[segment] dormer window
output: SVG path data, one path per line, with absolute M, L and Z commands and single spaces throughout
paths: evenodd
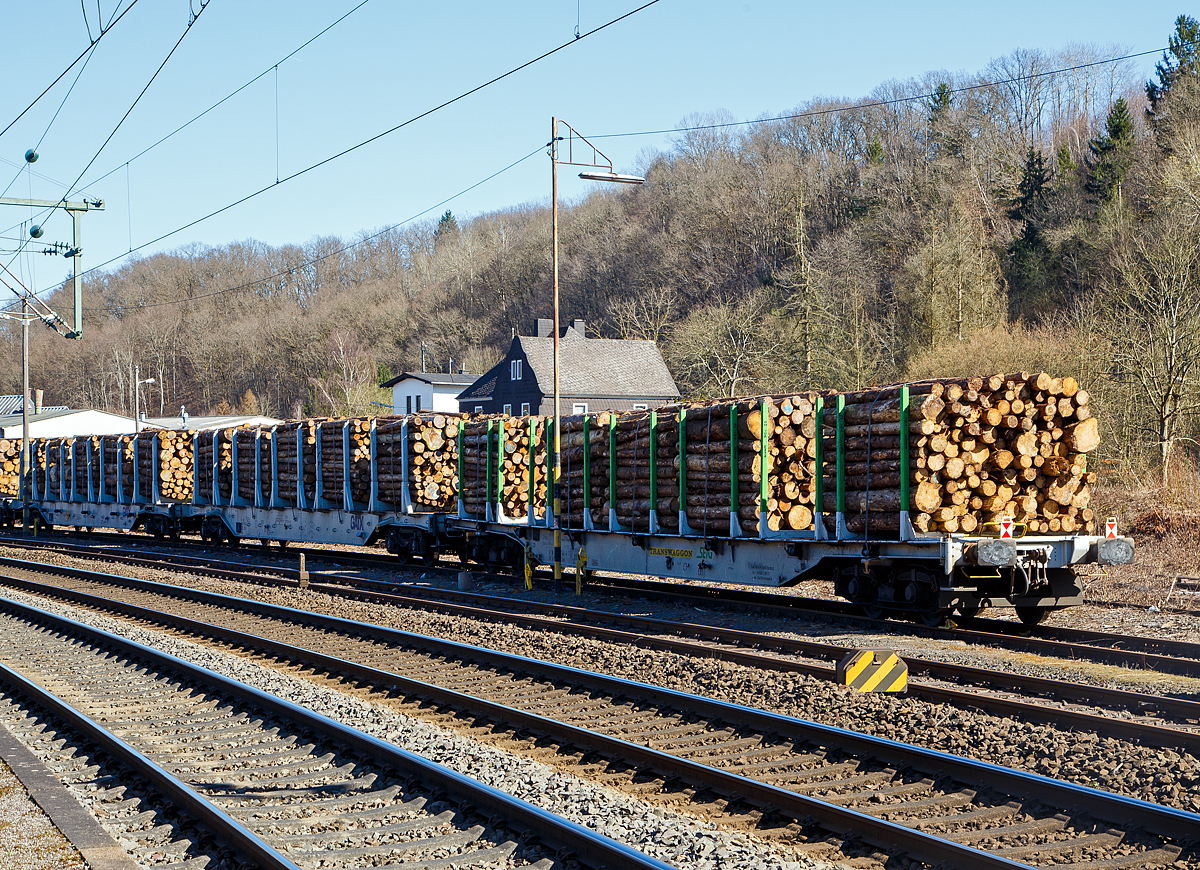
M 512 360 L 510 364 L 510 379 L 513 381 L 517 381 L 522 379 L 522 360 Z

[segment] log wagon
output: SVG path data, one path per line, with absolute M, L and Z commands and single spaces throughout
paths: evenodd
M 437 414 L 302 420 L 267 427 L 36 440 L 30 500 L 46 525 L 143 529 L 162 537 L 194 532 L 213 542 L 251 538 L 265 541 L 384 545 L 402 561 L 433 564 L 445 554 L 495 570 L 553 562 L 554 523 L 562 529 L 562 563 L 570 568 L 649 575 L 680 580 L 783 586 L 814 578 L 830 581 L 837 594 L 872 612 L 907 610 L 934 622 L 954 609 L 967 615 L 987 606 L 1013 605 L 1022 620 L 1035 624 L 1049 612 L 1082 601 L 1073 565 L 1132 562 L 1133 542 L 1103 525 L 1090 506 L 1088 456 L 1100 442 L 1088 395 L 1073 379 L 1020 373 L 892 385 L 857 392 L 762 396 L 560 417 L 561 513 L 553 515 L 555 437 L 553 417 Z

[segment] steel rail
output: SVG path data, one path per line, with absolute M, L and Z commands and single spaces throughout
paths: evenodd
M 83 636 L 93 643 L 107 645 L 216 688 L 219 693 L 236 698 L 294 722 L 327 739 L 331 744 L 380 761 L 434 791 L 441 792 L 526 831 L 554 848 L 567 849 L 583 863 L 598 870 L 672 870 L 676 869 L 624 844 L 392 744 L 256 688 L 205 669 L 186 660 L 123 637 L 10 599 L 0 599 L 0 609 L 53 626 L 69 636 Z
M 940 775 L 948 775 L 961 782 L 986 785 L 1018 798 L 1040 800 L 1064 808 L 1071 808 L 1122 826 L 1132 822 L 1144 830 L 1169 839 L 1200 840 L 1200 815 L 1022 771 L 771 712 L 539 660 L 377 625 L 214 593 L 185 590 L 189 598 L 354 635 L 366 635 L 402 645 L 518 673 L 532 673 L 576 687 L 587 686 L 608 695 L 660 707 L 667 706 L 701 715 L 712 721 L 751 726 L 760 733 L 840 748 L 854 753 Z M 181 588 L 149 581 L 136 581 L 161 587 L 165 594 L 177 596 Z M 195 623 L 210 633 L 213 628 L 207 623 Z M 100 598 L 110 608 L 115 603 Z M 169 622 L 181 618 L 168 614 Z
M 961 708 L 980 708 L 994 715 L 1008 716 L 1060 728 L 1076 728 L 1119 739 L 1162 748 L 1174 748 L 1200 755 L 1200 731 L 1192 731 L 931 685 L 909 682 L 906 694 L 930 703 L 946 703 Z M 533 616 L 498 613 L 461 605 L 441 605 L 442 612 L 605 640 L 629 645 L 721 660 L 778 672 L 802 674 L 832 681 L 836 676 L 836 668 L 774 657 L 751 651 L 728 649 L 586 624 L 564 622 Z M 1076 684 L 904 657 L 911 673 L 924 671 L 948 679 L 966 676 L 981 685 L 1006 685 L 1020 692 L 1030 686 L 1047 693 L 1061 693 L 1095 707 L 1103 699 L 1115 709 L 1158 707 L 1184 718 L 1200 719 L 1200 702 Z M 28 580 L 0 575 L 0 581 L 35 594 L 50 595 L 95 606 L 110 605 L 112 600 Z M 849 651 L 845 647 L 779 638 L 781 650 L 836 658 Z M 120 585 L 162 594 L 164 585 L 135 578 L 120 578 Z M 211 593 L 167 585 L 173 597 L 202 601 Z M 696 628 L 699 635 L 710 634 L 724 641 L 723 630 L 678 623 L 679 628 Z M 401 596 L 371 594 L 396 606 L 412 603 Z M 733 634 L 769 644 L 774 638 L 729 630 Z M 633 621 L 657 623 L 661 621 L 637 617 Z M 103 582 L 111 584 L 116 575 L 107 575 Z M 318 584 L 309 588 L 321 592 Z M 137 605 L 121 604 L 128 609 Z
M 1032 866 L 993 855 L 892 822 L 641 745 L 574 726 L 553 719 L 305 648 L 135 605 L 124 605 L 121 609 L 147 621 L 165 624 L 241 646 L 347 675 L 371 685 L 413 694 L 492 721 L 502 722 L 516 730 L 530 729 L 581 750 L 599 752 L 652 770 L 668 778 L 679 777 L 692 784 L 746 800 L 761 807 L 769 807 L 798 820 L 810 819 L 834 834 L 859 837 L 873 845 L 894 852 L 898 850 L 929 863 L 953 861 L 953 866 L 971 870 L 1015 870 Z M 0 598 L 0 610 L 11 603 Z M 16 603 L 22 613 L 27 607 Z
M 1060 634 L 1065 640 L 1031 636 L 1028 629 L 1007 622 L 975 619 L 974 624 L 992 625 L 1004 630 L 986 631 L 969 628 L 937 628 L 855 615 L 853 605 L 831 601 L 829 610 L 803 609 L 775 603 L 759 603 L 743 596 L 760 596 L 777 601 L 785 597 L 744 590 L 706 590 L 738 594 L 737 601 L 748 606 L 764 607 L 788 617 L 811 617 L 879 628 L 891 633 L 901 633 L 1003 648 L 1062 658 L 1088 660 L 1125 667 L 1157 671 L 1168 674 L 1200 678 L 1200 644 L 1124 635 L 1040 626 L 1039 634 Z M 246 576 L 243 572 L 257 571 L 275 573 L 298 582 L 299 570 L 291 568 L 236 562 L 237 570 L 216 567 L 211 559 L 171 555 L 165 558 L 187 561 L 191 569 L 226 579 L 261 583 L 262 578 Z M 346 595 L 340 588 L 350 585 L 371 587 L 382 591 L 394 590 L 398 584 L 309 570 L 309 578 L 329 581 L 330 591 Z M 723 599 L 701 593 L 707 588 L 646 581 L 636 583 L 673 587 L 673 591 L 656 590 L 648 593 L 676 603 L 689 600 L 720 603 Z M 410 596 L 419 598 L 472 597 L 465 593 L 415 588 L 407 591 Z M 162 564 L 149 557 L 119 553 L 105 556 L 123 562 L 161 568 Z M 311 554 L 331 560 L 357 558 L 361 554 L 327 555 L 331 551 L 315 550 Z M 0 556 L 0 564 L 23 567 L 29 563 Z M 512 599 L 502 599 L 507 602 L 532 607 L 530 603 Z M 1177 651 L 1183 658 L 1155 650 Z M 628 587 L 646 594 L 641 585 Z M 426 569 L 453 573 L 450 568 Z M 807 605 L 821 600 L 800 599 Z M 85 548 L 86 552 L 95 555 L 95 548 Z
M 297 865 L 279 853 L 260 838 L 164 768 L 81 712 L 4 664 L 0 662 L 0 680 L 55 717 L 67 723 L 88 741 L 97 745 L 148 782 L 158 791 L 263 870 L 302 870 Z
M 835 668 L 778 658 L 758 652 L 714 647 L 661 636 L 670 633 L 723 643 L 735 643 L 787 654 L 836 661 L 850 650 L 842 646 L 763 635 L 734 629 L 599 612 L 569 606 L 521 602 L 526 608 L 559 615 L 578 621 L 568 622 L 523 614 L 491 611 L 475 606 L 436 601 L 433 610 L 489 621 L 500 621 L 535 629 L 583 635 L 631 645 L 717 659 L 774 671 L 800 673 L 827 680 L 835 678 Z M 996 715 L 1012 716 L 1043 724 L 1084 729 L 1119 739 L 1200 754 L 1200 732 L 1134 721 L 954 689 L 909 682 L 908 695 L 933 703 L 947 703 L 960 707 L 978 707 Z M 904 656 L 909 672 L 954 682 L 961 682 L 1120 710 L 1156 710 L 1182 720 L 1200 721 L 1200 702 L 1016 674 Z M 312 590 L 401 606 L 420 607 L 429 604 L 428 599 L 391 593 L 349 593 L 341 587 L 319 584 L 310 584 Z M 52 566 L 53 570 L 85 579 L 104 577 L 103 582 L 132 586 L 154 582 Z M 657 631 L 659 636 L 602 627 L 583 620 L 595 620 Z M 511 603 L 511 599 L 472 596 L 496 603 Z M 221 570 L 229 579 L 246 580 L 244 575 Z M 6 580 L 23 585 L 19 577 Z
M 1061 657 L 1087 659 L 1128 667 L 1149 668 L 1173 674 L 1200 678 L 1200 643 L 1045 626 L 1031 628 L 1007 621 L 972 618 L 971 625 L 994 628 L 990 631 L 964 627 L 942 628 L 863 616 L 855 605 L 831 600 L 792 597 L 749 590 L 697 586 L 648 580 L 628 580 L 594 575 L 589 585 L 610 587 L 676 603 L 690 600 L 711 604 L 736 604 L 769 611 L 783 617 L 806 617 L 878 628 L 886 631 L 995 646 Z M 243 571 L 269 572 L 297 581 L 300 572 L 296 568 L 219 560 L 173 553 L 153 555 L 187 563 L 189 568 L 227 579 L 261 581 L 239 575 Z M 395 570 L 406 570 L 391 557 L 342 551 L 292 548 L 288 552 L 304 552 L 315 559 L 330 561 L 358 561 Z M 308 571 L 309 578 L 328 580 L 331 586 L 363 586 L 390 591 L 403 584 L 326 572 Z M 115 561 L 161 568 L 162 563 L 146 555 L 132 555 L 118 546 L 78 547 L 77 555 L 96 555 L 99 550 Z M 428 598 L 475 598 L 471 593 L 412 587 L 408 594 Z M 458 566 L 424 566 L 419 570 L 458 574 Z M 518 599 L 496 599 L 514 606 L 538 606 Z M 18 539 L 10 542 L 26 545 L 31 541 Z M 793 600 L 804 607 L 779 602 Z M 215 567 L 232 564 L 233 569 Z

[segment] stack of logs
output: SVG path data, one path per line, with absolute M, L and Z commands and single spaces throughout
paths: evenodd
M 462 448 L 462 474 L 460 482 L 460 497 L 463 503 L 463 510 L 467 515 L 479 518 L 486 518 L 488 503 L 487 496 L 491 485 L 495 484 L 495 472 L 499 438 L 494 424 L 504 417 L 477 417 L 463 422 Z M 488 481 L 489 471 L 493 480 Z
M 189 431 L 164 430 L 157 433 L 159 445 L 159 485 L 161 497 L 166 500 L 179 501 L 190 501 L 193 493 L 193 433 Z
M 535 518 L 544 518 L 547 501 L 551 496 L 548 484 L 548 475 L 545 420 L 540 417 L 528 417 L 507 418 L 496 425 L 503 425 L 503 448 L 501 459 L 502 486 L 500 492 L 500 504 L 504 517 L 512 519 L 524 519 L 530 515 L 530 485 L 532 480 L 532 502 Z M 531 426 L 533 434 L 533 450 L 529 449 Z
M 402 505 L 402 490 L 405 482 L 403 456 L 406 447 L 408 456 L 408 495 L 417 510 L 453 512 L 457 510 L 458 431 L 461 420 L 457 415 L 427 414 L 376 419 L 376 461 L 380 500 L 393 505 Z
M 213 457 L 215 448 L 217 457 L 217 489 L 220 499 L 227 501 L 231 498 L 232 490 L 233 460 L 232 441 L 234 429 L 200 432 L 197 441 L 197 466 L 196 485 L 201 496 L 208 499 L 212 499 L 213 487 Z
M 134 458 L 132 437 L 123 435 L 106 435 L 100 437 L 103 460 L 103 479 L 104 493 L 111 498 L 117 493 L 118 481 L 118 458 L 121 466 L 120 470 L 123 495 L 127 499 L 132 498 L 133 477 L 131 464 Z
M 95 436 L 76 436 L 73 440 L 72 454 L 74 458 L 75 468 L 75 492 L 85 496 L 89 493 L 89 455 L 95 463 L 99 447 L 99 438 Z
M 369 501 L 371 488 L 370 449 L 370 418 L 352 418 L 347 420 L 333 420 L 323 421 L 320 430 L 321 464 L 320 468 L 323 498 L 338 504 L 343 502 L 343 482 L 346 477 L 344 450 L 345 432 L 348 428 L 349 456 L 348 474 L 352 500 L 364 505 Z
M 315 493 L 316 474 L 315 453 L 317 419 L 309 419 L 277 427 L 276 433 L 277 445 L 277 494 L 282 503 L 296 505 L 298 482 L 302 480 L 307 504 L 311 506 Z M 301 454 L 297 462 L 297 440 L 301 445 Z
M 1086 454 L 1099 446 L 1099 435 L 1086 392 L 1071 378 L 1021 373 L 973 378 L 932 380 L 909 385 L 909 464 L 901 465 L 901 385 L 824 396 L 823 440 L 817 439 L 817 393 L 716 401 L 635 411 L 566 416 L 561 419 L 563 526 L 584 528 L 586 502 L 595 528 L 608 529 L 610 506 L 621 529 L 648 532 L 652 509 L 663 531 L 679 531 L 681 515 L 692 533 L 728 535 L 731 515 L 742 533 L 812 530 L 816 505 L 816 456 L 822 446 L 823 519 L 832 531 L 838 503 L 836 406 L 844 402 L 843 484 L 847 530 L 893 536 L 905 507 L 916 532 L 996 533 L 1000 517 L 1010 517 L 1033 534 L 1094 533 L 1097 525 L 1089 503 L 1094 474 L 1088 471 Z M 383 503 L 400 505 L 406 451 L 408 492 L 415 509 L 453 512 L 460 497 L 467 515 L 484 518 L 489 488 L 507 519 L 544 518 L 551 500 L 549 417 L 463 416 L 430 413 L 376 419 L 376 457 L 371 457 L 370 418 L 330 421 L 320 429 L 321 470 L 316 465 L 318 419 L 278 426 L 275 488 L 282 503 L 295 504 L 300 483 L 311 507 L 319 472 L 326 497 L 338 503 L 342 498 L 344 427 L 349 429 L 351 497 L 360 504 L 369 501 L 373 460 Z M 76 492 L 88 492 L 88 458 L 104 458 L 105 493 L 116 494 L 118 455 L 121 459 L 121 491 L 132 497 L 134 461 L 143 498 L 155 473 L 164 500 L 188 500 L 193 496 L 192 432 L 158 432 L 157 465 L 150 436 L 140 437 L 135 457 L 132 436 L 81 437 L 36 443 L 39 490 L 58 486 L 57 457 L 76 456 Z M 233 469 L 232 443 L 238 439 L 238 495 L 251 500 L 257 481 L 264 504 L 271 498 L 271 431 L 248 428 L 199 433 L 195 487 L 202 496 L 211 495 L 214 448 L 218 459 L 218 490 L 222 499 L 230 498 Z M 17 496 L 20 442 L 0 439 L 0 493 Z M 901 504 L 901 481 L 908 479 L 909 504 Z M 687 421 L 680 455 L 679 411 Z M 651 457 L 656 465 L 657 491 L 651 485 Z M 458 449 L 460 427 L 463 447 L 461 482 Z M 652 412 L 657 414 L 657 439 L 651 435 Z M 729 454 L 736 441 L 736 469 Z
M 585 492 L 584 461 L 585 453 L 589 455 L 591 489 L 587 499 L 594 528 L 608 529 L 609 429 L 612 417 L 611 412 L 602 412 L 588 418 L 588 430 L 585 438 L 585 415 L 574 415 L 560 418 L 562 433 L 560 438 L 562 511 L 563 515 L 562 524 L 570 528 L 584 528 Z
M 845 395 L 846 524 L 851 531 L 863 531 L 869 519 L 871 529 L 882 532 L 894 529 L 900 505 L 900 475 L 910 474 L 910 517 L 916 531 L 997 533 L 999 520 L 1006 515 L 1032 533 L 1094 533 L 1097 523 L 1088 502 L 1096 474 L 1087 471 L 1087 454 L 1099 445 L 1098 425 L 1091 413 L 1088 394 L 1071 378 L 1053 378 L 1045 373 L 1022 373 L 979 378 L 933 381 L 910 385 L 910 468 L 900 468 L 900 407 L 898 386 Z M 836 477 L 825 477 L 825 510 L 836 510 Z M 826 471 L 832 472 L 837 448 L 828 437 L 825 444 Z

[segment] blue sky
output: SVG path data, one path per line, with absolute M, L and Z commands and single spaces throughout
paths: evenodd
M 724 110 L 741 120 L 782 113 L 817 96 L 862 97 L 880 83 L 940 69 L 973 72 L 1017 48 L 1056 50 L 1077 42 L 1146 52 L 1164 47 L 1176 16 L 1192 10 L 1154 0 L 1136 4 L 1109 2 L 908 3 L 664 0 L 494 85 L 284 185 L 273 182 L 382 132 L 574 38 L 636 8 L 640 0 L 527 0 L 423 3 L 371 0 L 276 70 L 274 64 L 354 7 L 361 0 L 211 0 L 162 71 L 84 176 L 87 196 L 104 198 L 107 209 L 84 217 L 84 267 L 92 268 L 267 186 L 266 193 L 143 249 L 141 253 L 254 238 L 277 246 L 334 234 L 346 240 L 430 210 L 433 218 L 449 207 L 460 217 L 549 199 L 550 167 L 543 150 L 555 114 L 585 135 L 670 128 L 689 115 Z M 188 0 L 140 0 L 102 40 L 52 125 L 78 67 L 0 138 L 0 186 L 11 197 L 59 199 L 87 165 L 187 27 Z M 73 0 L 7 3 L 0 128 L 6 125 L 89 44 L 83 9 Z M 11 255 L 29 210 L 6 206 L 0 209 L 0 250 L 27 283 L 43 290 L 66 274 L 63 260 Z M 669 135 L 605 139 L 599 143 L 620 170 L 634 170 L 640 151 L 669 148 Z M 135 160 L 135 155 L 265 70 L 269 73 L 189 128 Z M 522 164 L 444 206 L 438 203 L 535 150 Z M 69 241 L 70 222 L 58 211 L 41 241 Z M 588 185 L 568 173 L 559 186 L 564 199 L 584 195 Z M 99 0 L 99 13 L 107 19 L 131 0 Z M 41 140 L 39 161 L 27 172 L 22 155 Z M 83 0 L 94 36 L 97 30 L 97 0 Z M 1155 56 L 1136 61 L 1144 77 L 1151 75 Z

